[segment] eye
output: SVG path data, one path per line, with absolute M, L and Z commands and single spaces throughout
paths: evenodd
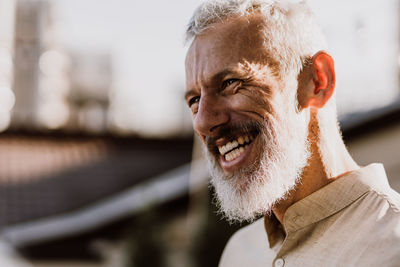
M 190 98 L 188 101 L 188 106 L 190 107 L 194 104 L 199 102 L 200 98 L 199 96 L 197 96 Z
M 224 81 L 223 80 L 222 87 L 221 89 L 224 90 L 224 89 L 233 85 L 234 85 L 238 84 L 242 82 L 240 79 L 228 79 Z

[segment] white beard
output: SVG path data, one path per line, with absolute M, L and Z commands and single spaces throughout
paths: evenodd
M 212 178 L 210 183 L 214 186 L 220 210 L 225 216 L 228 221 L 235 222 L 252 221 L 260 216 L 270 212 L 275 204 L 287 197 L 290 190 L 294 189 L 300 179 L 303 169 L 307 164 L 310 153 L 307 135 L 308 135 L 308 123 L 309 119 L 305 112 L 297 113 L 293 107 L 290 111 L 282 111 L 274 116 L 265 121 L 264 130 L 258 135 L 261 145 L 265 148 L 262 153 L 254 164 L 229 175 L 226 175 L 219 165 L 214 156 L 206 148 L 206 153 Z M 256 151 L 256 147 L 252 148 Z

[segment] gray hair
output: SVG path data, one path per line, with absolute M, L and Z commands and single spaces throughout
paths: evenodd
M 186 32 L 186 40 L 189 42 L 215 24 L 236 16 L 246 16 L 256 12 L 261 12 L 265 18 L 265 46 L 270 55 L 275 61 L 279 63 L 279 76 L 284 77 L 290 73 L 297 76 L 300 72 L 306 60 L 311 57 L 317 52 L 326 48 L 325 40 L 318 25 L 315 21 L 313 13 L 304 1 L 295 3 L 282 0 L 207 0 L 196 9 L 188 25 Z

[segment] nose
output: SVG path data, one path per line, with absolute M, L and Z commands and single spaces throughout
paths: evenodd
M 229 122 L 229 111 L 227 105 L 218 96 L 212 95 L 203 95 L 200 99 L 198 110 L 195 116 L 193 121 L 194 125 L 194 129 L 202 138 L 207 137 L 211 137 L 216 135 L 220 126 L 224 125 Z

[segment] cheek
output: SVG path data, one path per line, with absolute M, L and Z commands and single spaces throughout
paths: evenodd
M 272 108 L 272 104 L 269 95 L 264 92 L 255 90 L 244 89 L 239 92 L 231 97 L 230 102 L 231 107 L 235 110 L 238 110 L 244 112 L 248 112 L 257 114 L 264 118 L 271 114 L 273 109 Z

